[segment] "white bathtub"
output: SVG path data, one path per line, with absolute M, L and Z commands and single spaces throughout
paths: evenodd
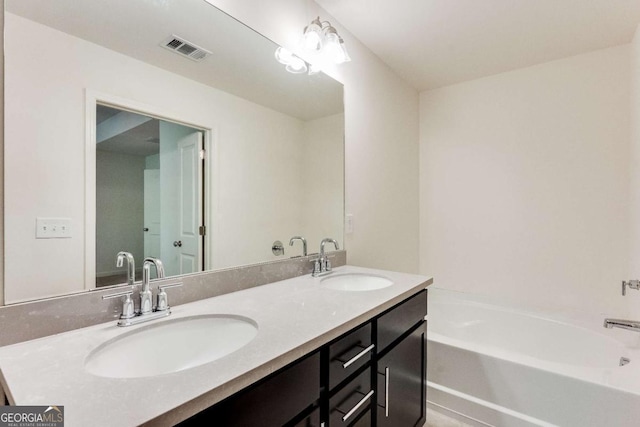
M 500 426 L 540 426 L 613 427 L 640 426 L 640 334 L 629 331 L 609 330 L 602 327 L 603 316 L 584 317 L 530 312 L 488 302 L 484 299 L 460 293 L 429 288 L 428 341 L 428 402 L 439 410 L 464 417 L 470 424 Z M 630 358 L 631 363 L 620 367 L 620 357 Z

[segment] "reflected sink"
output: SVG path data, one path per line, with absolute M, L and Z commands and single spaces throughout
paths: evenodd
M 322 278 L 320 285 L 326 288 L 343 291 L 370 291 L 385 288 L 394 285 L 392 281 L 384 277 L 358 273 L 345 273 Z
M 221 358 L 238 350 L 254 339 L 258 330 L 257 324 L 252 320 L 238 316 L 223 315 L 197 316 L 171 320 L 141 328 L 108 341 L 90 353 L 85 362 L 85 369 L 94 375 L 113 378 L 130 378 L 154 376 L 181 371 L 202 365 Z

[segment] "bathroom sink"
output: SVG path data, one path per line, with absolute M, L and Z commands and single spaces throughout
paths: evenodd
M 85 362 L 85 369 L 94 375 L 113 378 L 130 378 L 154 376 L 176 372 L 199 366 L 221 358 L 236 351 L 254 339 L 258 332 L 257 324 L 248 318 L 226 315 L 213 315 L 211 316 L 196 316 L 166 321 L 144 327 L 110 340 L 90 353 Z
M 345 273 L 330 276 L 321 279 L 321 286 L 330 289 L 344 291 L 370 291 L 385 288 L 394 285 L 392 281 L 384 277 L 358 273 Z

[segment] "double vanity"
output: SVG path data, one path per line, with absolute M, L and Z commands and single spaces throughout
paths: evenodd
M 300 276 L 173 307 L 170 317 L 123 328 L 113 321 L 0 348 L 0 366 L 3 387 L 11 405 L 64 405 L 67 425 L 202 425 L 204 421 L 226 426 L 275 425 L 326 426 L 357 425 L 403 426 L 424 422 L 426 399 L 426 378 L 425 323 L 428 277 L 347 266 L 341 266 L 325 277 Z
M 427 277 L 346 266 L 346 252 L 338 250 L 345 224 L 344 164 L 345 114 L 343 84 L 321 72 L 292 74 L 273 56 L 281 47 L 205 1 L 42 1 L 6 0 L 4 15 L 4 242 L 4 307 L 0 307 L 0 380 L 10 405 L 63 405 L 66 426 L 198 425 L 203 419 L 214 425 L 413 425 L 425 416 L 424 319 Z M 133 258 L 144 259 L 141 289 L 131 292 L 135 276 Z M 196 46 L 208 54 L 197 63 L 179 53 Z M 319 254 L 307 254 L 307 242 L 320 246 Z M 128 285 L 124 285 L 124 260 L 128 262 Z M 149 282 L 153 268 L 159 280 Z M 335 251 L 325 256 L 325 244 Z

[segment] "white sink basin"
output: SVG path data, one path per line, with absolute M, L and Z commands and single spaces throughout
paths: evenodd
M 321 279 L 321 286 L 331 289 L 343 291 L 370 291 L 385 288 L 394 285 L 392 281 L 384 277 L 358 273 L 345 273 L 330 276 Z
M 115 378 L 130 378 L 154 376 L 176 372 L 199 366 L 223 357 L 238 350 L 254 339 L 258 332 L 257 324 L 248 318 L 226 315 L 197 316 L 165 321 L 132 331 L 107 342 L 90 353 L 85 362 L 85 369 L 94 375 Z

